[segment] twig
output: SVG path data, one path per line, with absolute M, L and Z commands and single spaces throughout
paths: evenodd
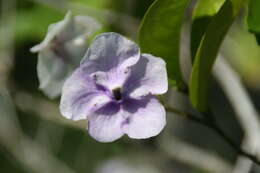
M 197 117 L 188 113 L 180 111 L 171 107 L 167 106 L 165 106 L 166 110 L 169 112 L 170 112 L 181 115 L 186 118 L 192 121 L 200 124 L 207 127 L 212 130 L 221 137 L 225 141 L 239 154 L 244 156 L 248 158 L 257 164 L 260 165 L 260 162 L 257 157 L 253 155 L 242 149 L 238 146 L 236 144 L 230 137 L 226 135 L 224 131 L 220 128 L 219 127 L 215 122 L 209 121 L 206 119 Z
M 241 126 L 245 133 L 242 146 L 246 151 L 256 155 L 258 150 L 260 146 L 260 138 L 259 134 L 260 128 L 260 124 L 257 111 L 254 106 L 245 88 L 241 82 L 239 76 L 225 60 L 220 54 L 216 63 L 213 73 L 218 81 L 230 102 L 236 114 L 236 116 Z M 236 164 L 233 173 L 244 173 L 249 172 L 252 166 L 252 161 L 248 160 L 249 159 L 243 157 L 239 157 Z
M 35 172 L 39 173 L 54 172 L 71 173 L 75 173 L 74 171 L 61 161 L 56 158 L 52 153 L 45 150 L 42 146 L 38 144 L 22 133 L 16 115 L 14 106 L 12 103 L 11 99 L 7 93 L 0 92 L 0 108 L 1 112 L 0 131 L 0 141 L 2 146 L 5 147 L 26 170 L 26 172 Z
M 160 141 L 158 144 L 163 153 L 164 154 L 169 157 L 194 167 L 198 168 L 204 172 L 219 173 L 228 173 L 232 172 L 232 167 L 230 163 L 223 159 L 213 152 L 209 151 L 188 143 L 177 137 L 166 133 L 163 133 L 165 134 L 161 136 L 158 141 Z
M 67 119 L 61 116 L 59 110 L 58 104 L 53 102 L 49 102 L 48 100 L 44 98 L 38 97 L 27 92 L 21 91 L 22 90 L 17 90 L 14 94 L 14 104 L 21 110 L 25 112 L 28 112 L 39 115 L 42 119 L 53 122 L 80 129 L 85 131 L 86 127 L 86 123 L 84 120 L 75 122 Z M 48 110 L 48 112 L 46 115 L 46 110 Z M 23 101 L 26 100 L 26 102 Z
M 11 70 L 13 65 L 13 59 L 14 33 L 16 13 L 16 0 L 10 0 L 8 1 L 1 1 L 0 4 L 1 9 L 0 22 L 0 108 L 1 112 L 0 131 L 0 142 L 3 147 L 22 165 L 27 172 L 35 172 L 39 173 L 54 172 L 71 173 L 75 173 L 74 171 L 61 161 L 56 158 L 53 154 L 45 150 L 40 146 L 23 133 L 19 125 L 16 114 L 15 110 L 10 93 L 9 88 L 11 88 L 8 84 Z

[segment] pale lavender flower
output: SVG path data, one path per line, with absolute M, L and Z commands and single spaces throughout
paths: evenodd
M 110 142 L 115 140 L 126 134 L 131 138 L 143 139 L 158 135 L 164 127 L 166 123 L 165 114 L 165 109 L 159 102 L 154 95 L 162 94 L 166 92 L 168 87 L 166 68 L 165 62 L 160 58 L 155 57 L 149 54 L 140 54 L 139 48 L 135 43 L 116 33 L 105 33 L 97 36 L 89 48 L 79 68 L 68 78 L 63 87 L 60 108 L 62 115 L 69 119 L 75 120 L 88 119 L 88 130 L 90 135 L 97 140 L 103 142 Z
M 70 12 L 68 12 L 63 20 L 60 21 L 49 26 L 47 34 L 44 40 L 39 44 L 31 48 L 31 52 L 38 52 L 38 56 L 37 71 L 38 77 L 40 84 L 39 88 L 50 98 L 54 98 L 60 95 L 62 87 L 66 78 L 68 77 L 79 64 L 82 58 L 86 52 L 88 47 L 87 40 L 90 35 L 94 32 L 101 28 L 101 25 L 94 19 L 88 16 L 72 16 Z

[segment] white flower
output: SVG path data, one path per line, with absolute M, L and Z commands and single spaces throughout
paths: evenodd
M 70 75 L 74 68 L 78 66 L 88 47 L 87 41 L 88 37 L 96 31 L 102 27 L 95 19 L 87 16 L 77 16 L 73 17 L 69 11 L 63 20 L 56 23 L 50 25 L 46 36 L 44 40 L 39 44 L 31 48 L 31 52 L 38 52 L 38 58 L 37 71 L 40 84 L 39 88 L 50 98 L 54 98 L 60 95 L 62 86 L 66 78 Z

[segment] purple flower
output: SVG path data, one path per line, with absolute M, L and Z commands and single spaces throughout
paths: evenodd
M 89 48 L 81 64 L 67 80 L 63 86 L 60 107 L 62 115 L 69 119 L 75 120 L 88 119 L 88 130 L 90 135 L 97 140 L 101 142 L 110 142 L 115 140 L 126 134 L 131 138 L 143 139 L 158 135 L 164 127 L 166 123 L 165 114 L 165 109 L 159 102 L 154 95 L 165 93 L 168 88 L 167 75 L 165 62 L 160 58 L 155 57 L 149 54 L 140 54 L 139 48 L 135 43 L 116 33 L 105 33 L 97 36 Z

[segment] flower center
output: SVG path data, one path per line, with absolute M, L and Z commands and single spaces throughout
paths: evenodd
M 116 88 L 112 90 L 113 95 L 116 100 L 118 101 L 122 99 L 121 90 L 121 88 Z

